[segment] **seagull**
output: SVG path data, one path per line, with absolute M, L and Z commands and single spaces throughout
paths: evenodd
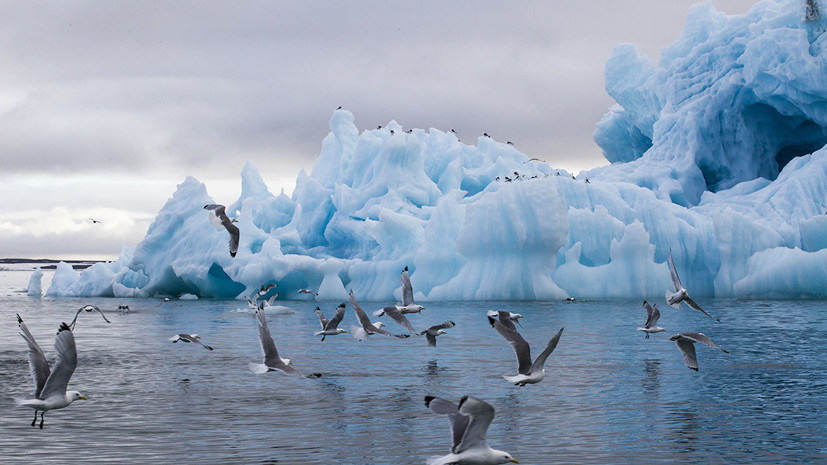
M 486 435 L 489 426 L 495 415 L 493 406 L 479 399 L 468 396 L 462 397 L 458 406 L 447 400 L 432 396 L 425 396 L 425 405 L 434 413 L 447 415 L 451 424 L 452 442 L 451 453 L 441 457 L 434 457 L 426 461 L 428 465 L 467 464 L 492 465 L 507 463 L 520 463 L 508 453 L 493 449 L 487 444 Z
M 123 313 L 129 313 L 130 311 L 130 309 L 128 305 L 124 305 L 122 304 L 118 306 L 118 310 L 119 310 Z
M 410 336 L 407 334 L 395 335 L 385 330 L 381 329 L 376 325 L 370 321 L 368 317 L 360 305 L 356 301 L 351 289 L 349 295 L 351 304 L 354 306 L 354 312 L 356 313 L 357 319 L 362 326 L 361 328 L 351 324 L 351 331 L 354 338 L 360 341 L 366 340 L 369 335 L 376 334 L 380 334 L 402 338 Z
M 218 204 L 209 204 L 204 206 L 204 209 L 211 210 L 213 214 L 211 218 L 211 223 L 213 217 L 219 220 L 221 225 L 227 230 L 230 235 L 229 246 L 229 251 L 231 256 L 235 258 L 238 248 L 240 231 L 227 216 L 225 212 L 225 206 Z
M 657 322 L 660 316 L 660 313 L 657 307 L 657 304 L 654 304 L 654 308 L 646 301 L 644 299 L 643 306 L 647 313 L 647 319 L 643 327 L 637 328 L 637 330 L 642 331 L 646 333 L 645 338 L 648 339 L 651 333 L 663 332 L 666 329 L 657 326 Z
M 382 316 L 389 309 L 395 309 L 402 315 L 412 313 L 419 313 L 426 308 L 425 307 L 414 303 L 413 292 L 407 265 L 402 272 L 400 277 L 400 281 L 402 284 L 402 304 L 384 308 L 372 313 L 376 316 Z M 409 328 L 396 317 L 388 313 L 391 317 L 411 331 L 416 332 Z
M 546 161 L 538 158 L 530 158 L 530 159 L 522 163 L 525 164 L 532 162 L 537 162 L 546 163 Z M 558 174 L 559 176 L 559 171 Z
M 68 326 L 73 330 L 75 326 L 78 315 L 85 310 L 87 312 L 97 311 L 103 318 L 107 323 L 111 323 L 111 321 L 107 319 L 104 313 L 96 306 L 91 305 L 87 305 L 77 310 L 76 314 L 73 320 Z
M 22 336 L 28 345 L 29 349 L 28 356 L 30 371 L 35 384 L 34 399 L 19 401 L 19 405 L 27 406 L 35 409 L 35 417 L 30 426 L 34 427 L 37 421 L 37 412 L 41 412 L 40 428 L 43 429 L 45 411 L 68 407 L 74 400 L 86 400 L 87 398 L 77 391 L 67 391 L 67 385 L 77 365 L 77 356 L 74 336 L 68 325 L 61 323 L 55 341 L 55 350 L 57 354 L 57 360 L 51 371 L 43 352 L 24 323 L 21 317 L 17 314 L 18 325 Z
M 440 324 L 432 326 L 427 329 L 420 332 L 419 335 L 426 335 L 427 339 L 428 345 L 432 347 L 436 347 L 436 337 L 447 332 L 443 330 L 445 329 L 451 328 L 455 326 L 455 322 L 447 320 Z
M 250 364 L 250 368 L 256 373 L 263 373 L 271 371 L 280 371 L 289 375 L 300 375 L 300 373 L 291 366 L 291 360 L 280 357 L 268 327 L 263 310 L 259 309 L 256 312 L 258 327 L 259 339 L 263 355 L 263 364 Z
M 332 336 L 347 332 L 347 331 L 337 327 L 344 317 L 346 306 L 344 302 L 337 307 L 335 315 L 329 320 L 324 316 L 321 310 L 318 306 L 315 308 L 315 312 L 319 317 L 322 330 L 313 334 L 315 336 L 322 335 L 321 341 L 324 341 L 326 336 Z
M 521 326 L 519 319 L 524 317 L 523 315 L 516 313 L 508 312 L 504 312 L 508 314 L 508 319 L 509 319 L 514 322 Z M 488 311 L 487 312 L 487 316 L 490 317 L 498 317 L 498 311 L 490 310 Z
M 205 349 L 213 351 L 213 347 L 209 346 L 205 344 L 200 341 L 201 337 L 197 334 L 191 334 L 181 333 L 175 335 L 169 339 L 169 340 L 176 344 L 179 340 L 186 343 L 194 343 L 202 345 Z
M 315 292 L 308 289 L 301 288 L 303 289 L 299 289 L 297 292 L 301 294 L 309 294 L 314 296 L 318 296 L 318 293 Z
M 686 366 L 694 371 L 698 371 L 698 368 L 694 343 L 699 342 L 709 347 L 718 349 L 725 353 L 730 353 L 727 351 L 717 346 L 712 340 L 702 333 L 685 332 L 685 333 L 676 334 L 668 339 L 675 342 L 683 356 L 683 360 Z
M 160 307 L 161 306 L 165 303 L 170 303 L 177 306 L 181 306 L 182 305 L 175 302 L 170 298 L 168 297 L 164 297 L 160 302 L 158 306 Z
M 525 386 L 525 384 L 530 384 L 539 383 L 544 378 L 545 374 L 544 365 L 548 356 L 552 353 L 558 343 L 563 331 L 563 328 L 549 341 L 546 347 L 532 364 L 529 345 L 525 340 L 517 331 L 515 327 L 509 318 L 508 312 L 500 311 L 497 318 L 488 316 L 489 322 L 494 329 L 508 341 L 510 342 L 515 352 L 518 362 L 518 374 L 514 376 L 503 376 L 507 381 L 512 382 L 516 385 Z
M 102 222 L 98 220 L 93 218 L 89 218 L 92 222 L 94 224 L 102 224 Z
M 666 295 L 667 303 L 674 308 L 681 308 L 680 302 L 685 302 L 687 305 L 696 310 L 719 322 L 720 320 L 704 311 L 698 304 L 691 299 L 686 290 L 682 285 L 673 262 L 672 255 L 670 249 L 668 260 L 671 278 L 673 284 L 676 292 L 674 294 L 667 290 Z

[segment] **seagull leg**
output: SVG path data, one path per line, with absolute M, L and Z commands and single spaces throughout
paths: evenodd
M 34 419 L 31 424 L 31 427 L 34 427 L 36 424 L 37 419 L 37 415 L 38 411 L 36 410 L 35 409 L 35 414 Z
M 44 419 L 45 411 L 41 413 L 41 417 L 40 426 L 39 424 L 40 429 L 43 429 Z
M 647 331 L 645 334 L 645 339 L 649 339 L 650 335 Z

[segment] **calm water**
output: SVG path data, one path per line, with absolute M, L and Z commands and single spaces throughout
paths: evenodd
M 158 299 L 31 299 L 16 291 L 28 284 L 28 272 L 0 271 L 0 451 L 3 463 L 171 463 L 183 460 L 214 464 L 422 464 L 429 456 L 446 454 L 450 445 L 447 418 L 430 413 L 422 402 L 426 393 L 456 400 L 470 394 L 494 404 L 497 414 L 487 436 L 493 447 L 507 450 L 524 464 L 569 463 L 827 463 L 827 309 L 822 301 L 747 302 L 698 299 L 722 324 L 687 309 L 676 311 L 663 304 L 660 325 L 668 329 L 646 341 L 638 330 L 646 316 L 638 301 L 561 303 L 431 302 L 423 314 L 409 317 L 417 329 L 451 318 L 458 325 L 439 338 L 437 349 L 427 347 L 424 338 L 399 339 L 375 336 L 360 344 L 347 334 L 320 341 L 312 335 L 318 324 L 311 301 L 287 303 L 296 313 L 267 315 L 278 349 L 302 371 L 324 373 L 321 379 L 296 379 L 276 373 L 253 375 L 247 364 L 261 361 L 255 319 L 236 301 L 187 301 L 179 307 L 158 307 Z M 69 385 L 90 399 L 47 414 L 45 429 L 31 428 L 32 410 L 14 405 L 14 398 L 28 397 L 32 389 L 24 341 L 17 334 L 15 312 L 19 312 L 52 362 L 54 336 L 60 321 L 70 321 L 76 309 L 88 303 L 112 310 L 126 302 L 134 312 L 124 315 L 110 310 L 110 326 L 94 314 L 81 314 L 75 332 L 80 363 Z M 536 386 L 516 387 L 500 377 L 517 371 L 512 349 L 487 323 L 484 312 L 491 307 L 525 314 L 522 332 L 536 353 L 561 326 L 566 327 L 559 345 L 548 360 L 546 380 Z M 731 354 L 698 346 L 699 373 L 687 369 L 668 335 L 684 331 L 703 331 Z M 217 350 L 167 341 L 176 332 L 195 332 Z M 342 328 L 356 322 L 349 305 Z M 337 303 L 323 303 L 324 312 L 331 314 Z M 382 303 L 361 303 L 370 311 Z

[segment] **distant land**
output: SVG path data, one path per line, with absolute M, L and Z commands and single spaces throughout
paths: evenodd
M 57 265 L 61 261 L 71 265 L 73 269 L 80 270 L 85 269 L 103 260 L 68 260 L 46 259 L 16 258 L 0 258 L 0 266 L 7 264 L 34 264 L 38 265 L 45 270 L 52 270 L 56 269 Z

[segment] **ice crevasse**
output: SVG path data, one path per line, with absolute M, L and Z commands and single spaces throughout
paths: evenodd
M 199 180 L 187 177 L 157 215 L 140 244 L 124 248 L 118 261 L 97 264 L 78 274 L 64 263 L 58 267 L 46 295 L 131 297 L 192 294 L 202 297 L 233 298 L 248 295 L 265 282 L 279 283 L 280 298 L 299 298 L 298 288 L 316 289 L 321 300 L 341 300 L 350 289 L 363 300 L 399 300 L 399 272 L 408 265 L 417 300 L 525 300 L 662 296 L 670 284 L 666 258 L 671 251 L 680 276 L 694 296 L 753 298 L 827 298 L 827 107 L 827 21 L 804 19 L 803 2 L 764 0 L 743 15 L 725 16 L 707 3 L 692 7 L 683 35 L 664 51 L 657 67 L 631 45 L 619 45 L 606 65 L 606 89 L 617 103 L 597 125 L 594 138 L 611 164 L 573 176 L 544 163 L 533 162 L 513 146 L 483 136 L 470 146 L 449 131 L 413 129 L 410 133 L 394 121 L 380 129 L 359 131 L 350 111 L 336 110 L 312 172 L 299 174 L 292 196 L 272 194 L 253 164 L 242 167 L 240 199 L 226 207 L 241 232 L 237 256 L 229 256 L 227 231 L 213 227 L 203 206 L 215 202 Z

